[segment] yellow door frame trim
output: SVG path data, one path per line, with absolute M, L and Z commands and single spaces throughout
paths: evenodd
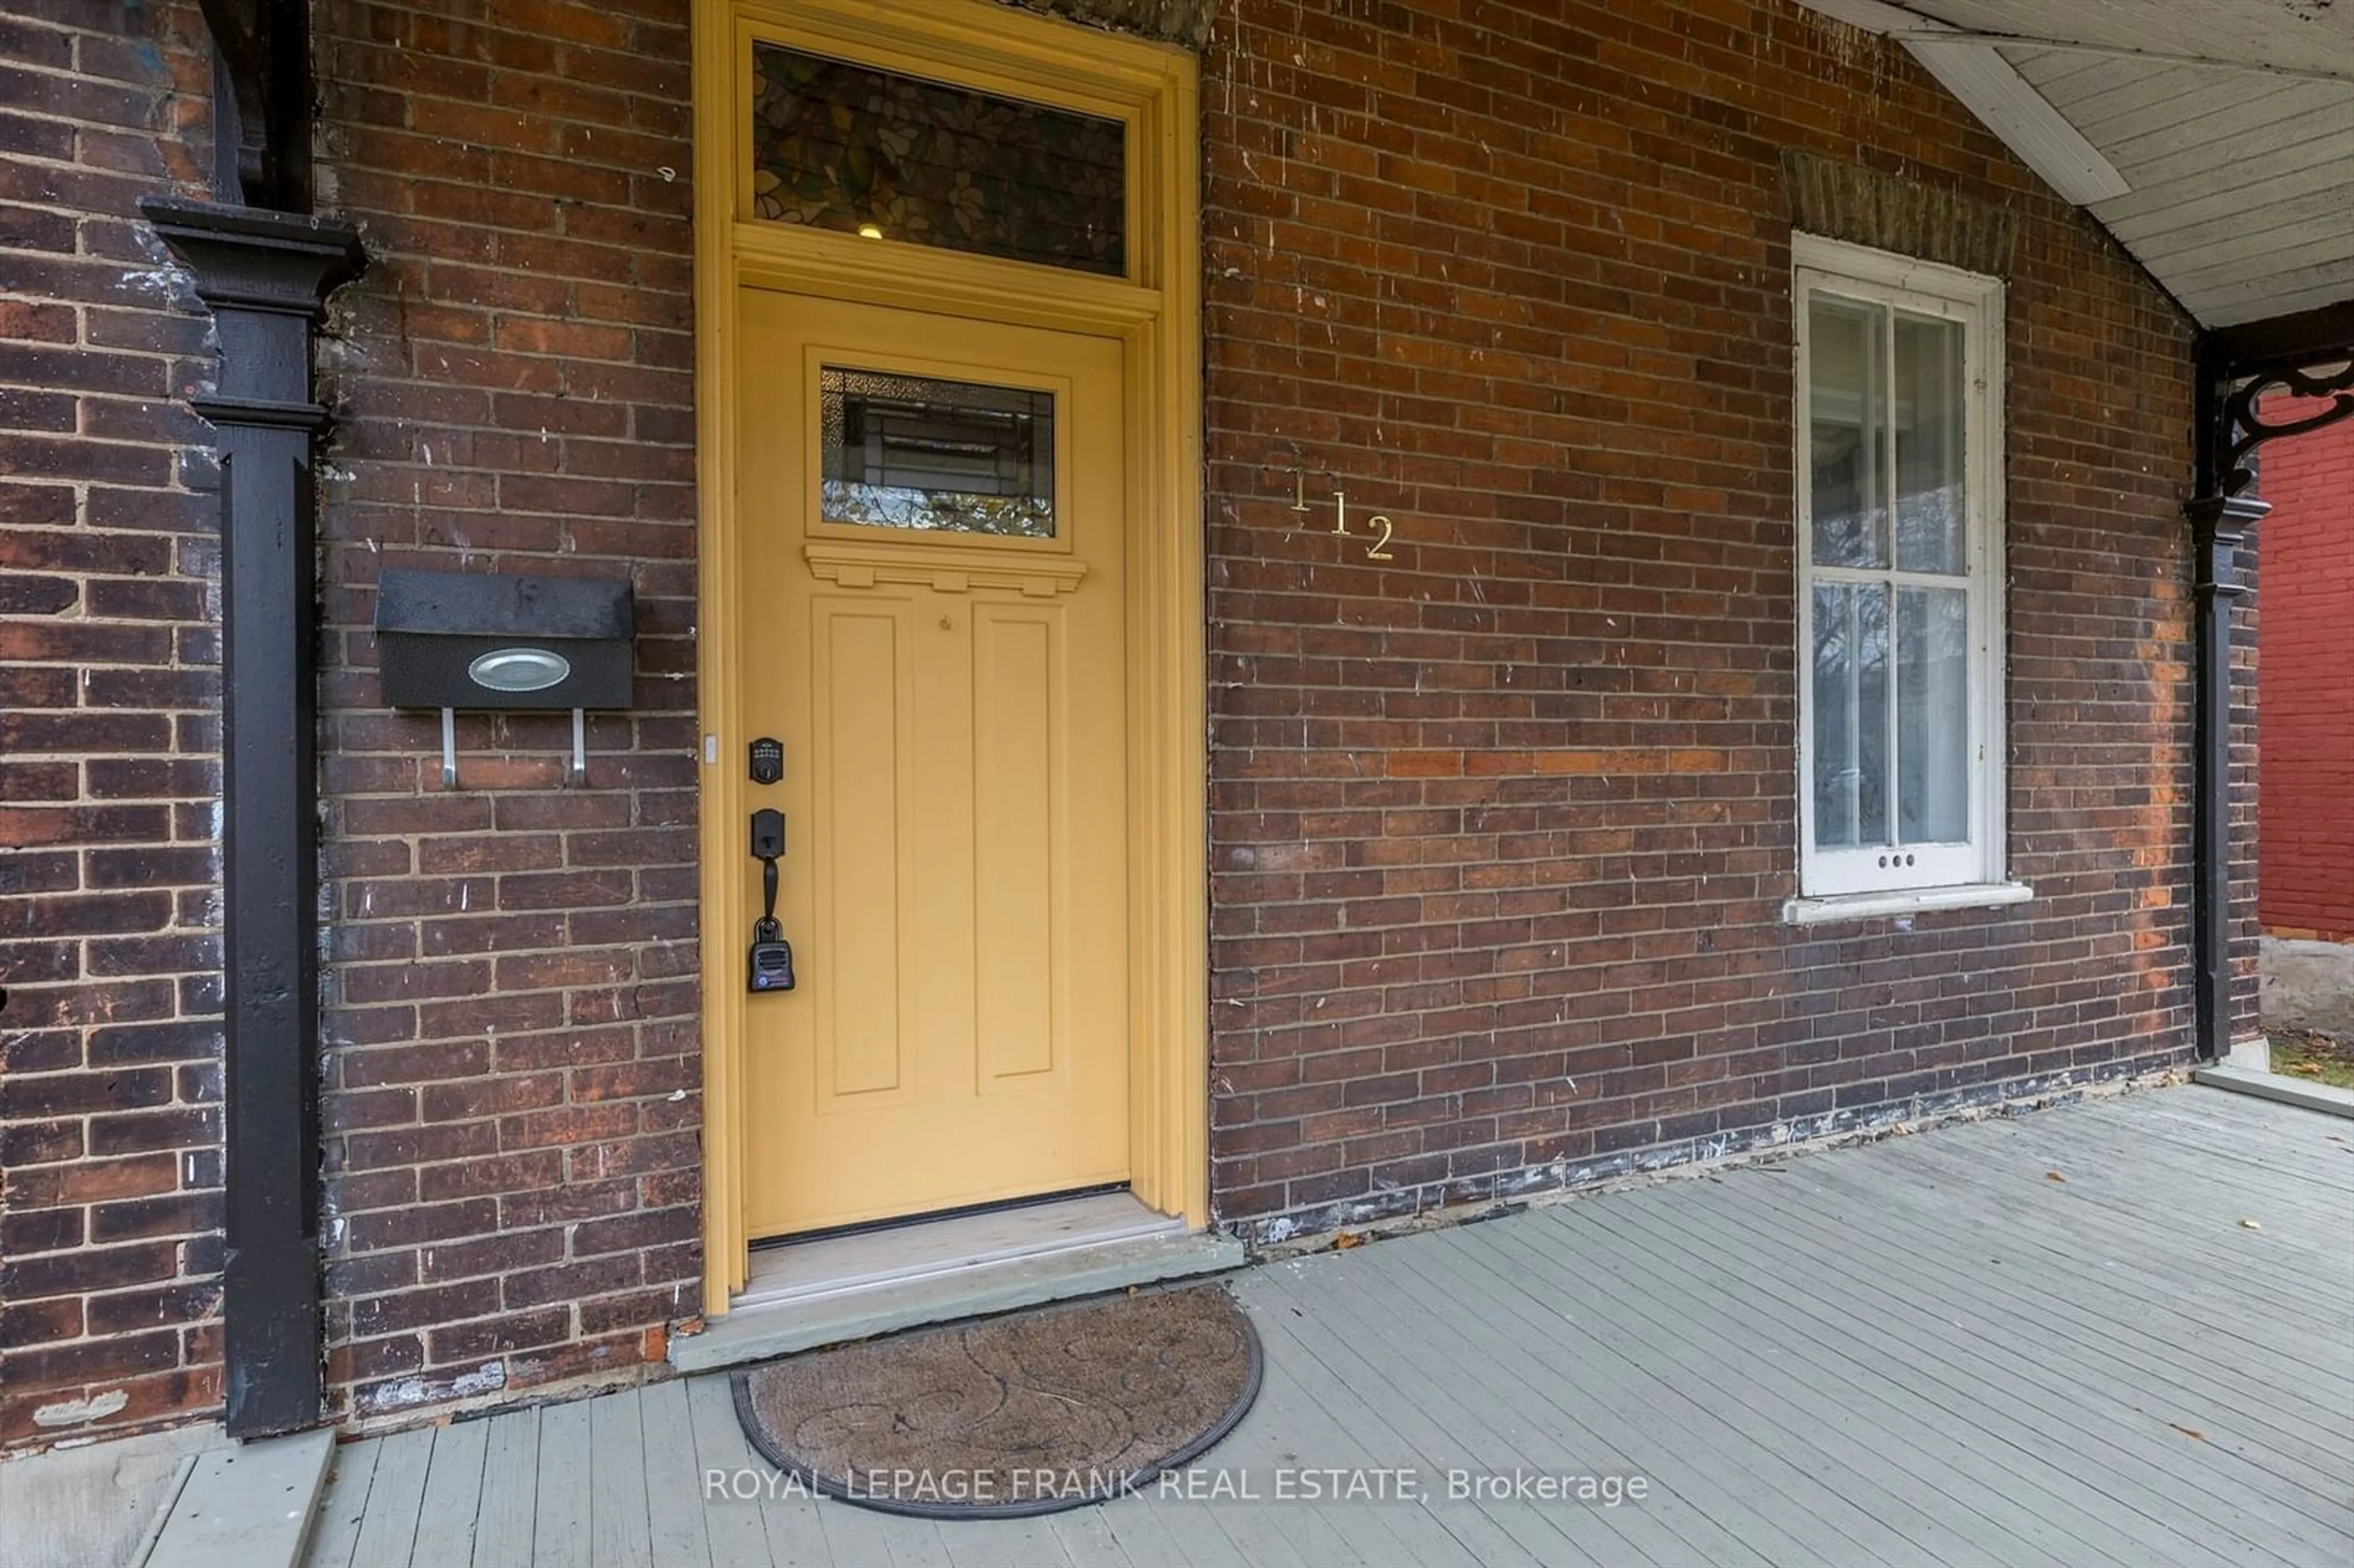
M 699 521 L 697 669 L 702 735 L 700 929 L 703 1008 L 705 1313 L 720 1316 L 746 1280 L 743 952 L 752 900 L 749 857 L 737 853 L 748 820 L 741 670 L 730 654 L 745 620 L 735 506 L 738 291 L 749 285 L 1112 336 L 1123 342 L 1129 401 L 1129 718 L 1132 1187 L 1140 1200 L 1198 1228 L 1208 1224 L 1205 695 L 1201 482 L 1196 62 L 1189 53 L 1034 16 L 991 0 L 695 0 L 694 48 Z M 751 218 L 750 62 L 754 38 L 1124 121 L 1128 124 L 1129 280 L 1055 270 L 1047 290 L 1034 266 Z

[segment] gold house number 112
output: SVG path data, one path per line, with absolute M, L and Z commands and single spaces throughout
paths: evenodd
M 1386 562 L 1394 558 L 1389 547 L 1394 533 L 1393 523 L 1387 515 L 1376 514 L 1367 520 L 1367 527 L 1377 531 L 1377 536 L 1369 540 L 1366 559 Z M 1354 533 L 1349 525 L 1345 492 L 1336 491 L 1331 495 L 1335 508 L 1335 521 L 1331 533 L 1353 539 L 1366 537 Z M 1305 490 L 1305 471 L 1295 471 L 1295 499 L 1290 509 L 1303 514 L 1311 510 Z

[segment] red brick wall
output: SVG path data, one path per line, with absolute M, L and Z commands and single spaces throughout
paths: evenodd
M 2263 685 L 2260 725 L 2261 918 L 2266 931 L 2354 942 L 2354 685 L 2347 668 L 2349 637 L 2354 637 L 2354 424 L 2342 424 L 2264 446 L 2258 492 L 2274 508 L 2255 532 L 2264 569 Z M 2277 397 L 2266 401 L 2264 417 L 2276 424 L 2319 407 Z
M 2253 535 L 2235 551 L 2235 576 L 2247 591 L 2236 601 L 2232 614 L 2231 834 L 2229 863 L 2232 919 L 2226 945 L 2232 988 L 2232 1036 L 2235 1042 L 2262 1034 L 2258 975 L 2262 926 L 2258 908 L 2261 852 L 2259 763 L 2260 756 L 2260 561 Z
M 331 0 L 317 11 L 322 78 L 321 205 L 357 220 L 374 259 L 368 277 L 338 297 L 323 381 L 338 416 L 324 510 L 324 868 L 333 929 L 325 1013 L 330 1378 L 335 1404 L 367 1416 L 471 1394 L 516 1391 L 661 1357 L 663 1325 L 699 1308 L 696 980 L 688 48 L 686 0 L 479 0 L 417 7 Z M 587 786 L 567 786 L 568 717 L 461 715 L 460 790 L 439 788 L 439 719 L 379 705 L 370 621 L 376 572 L 387 565 L 628 577 L 638 598 L 636 709 L 590 717 Z
M 8 993 L 0 1015 L 0 1447 L 131 1430 L 217 1409 L 220 1192 L 217 789 L 217 510 L 203 428 L 176 399 L 210 375 L 202 320 L 180 307 L 136 225 L 135 198 L 148 193 L 204 194 L 209 68 L 196 5 L 12 0 L 0 22 L 0 983 Z
M 1630 1167 L 2180 1060 L 2189 1045 L 2190 670 L 2185 523 L 2190 334 L 2180 315 L 2091 223 L 2052 196 L 1899 50 L 1787 5 L 1732 2 L 1330 7 L 1246 0 L 1220 19 L 1206 62 L 1208 438 L 1212 501 L 1214 1181 L 1221 1219 L 1265 1235 L 1555 1185 Z M 2009 862 L 2038 896 L 2023 907 L 1789 928 L 1777 907 L 1796 889 L 1789 269 L 1784 148 L 1860 161 L 2009 210 L 2018 228 L 2009 311 Z M 1399 524 L 1386 567 L 1290 513 L 1291 470 Z
M 2188 1027 L 2187 334 L 2165 300 L 1896 52 L 1782 6 L 1723 4 L 1341 10 L 1248 1 L 1220 19 L 1205 64 L 1214 752 L 1214 1173 L 1222 1218 L 1261 1234 L 1572 1181 L 1629 1164 L 2181 1058 Z M 376 260 L 331 321 L 321 387 L 338 413 L 323 505 L 328 1370 L 337 1412 L 379 1417 L 632 1367 L 698 1295 L 690 300 L 686 0 L 326 0 L 318 9 L 321 207 L 358 221 Z M 6 256 L 0 395 L 8 446 L 5 633 L 47 652 L 0 669 L 6 805 L 45 847 L 9 859 L 2 1340 L 10 1441 L 39 1404 L 122 1386 L 124 1423 L 213 1404 L 214 993 L 208 497 L 169 395 L 200 375 L 198 319 L 137 281 L 130 198 L 188 176 L 188 14 L 147 6 L 99 31 L 13 18 L 0 36 L 51 94 L 0 111 Z M 2020 226 L 2010 323 L 2011 865 L 2040 895 L 2025 908 L 1793 931 L 1776 917 L 1795 880 L 1787 211 L 1777 162 L 1787 145 L 1901 171 L 2010 211 Z M 379 706 L 368 616 L 386 564 L 629 576 L 641 609 L 637 706 L 592 720 L 587 787 L 566 786 L 563 718 L 462 719 L 461 790 L 439 789 L 436 720 Z M 1287 510 L 1299 465 L 1399 520 L 1395 562 L 1373 567 Z

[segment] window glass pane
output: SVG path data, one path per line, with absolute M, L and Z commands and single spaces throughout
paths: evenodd
M 1965 551 L 1965 489 L 1962 328 L 1955 323 L 1899 313 L 1894 323 L 1896 565 L 1902 570 L 1959 575 L 1967 570 Z
M 1062 111 L 859 66 L 769 44 L 754 46 L 754 208 L 759 217 L 1117 276 L 1125 275 L 1125 128 L 1122 122 Z
M 1886 313 L 1880 306 L 1818 295 L 1810 297 L 1808 333 L 1811 441 L 1811 558 L 1818 566 L 1882 567 L 1888 563 L 1885 516 L 1883 354 Z
M 1964 589 L 1899 588 L 1897 595 L 1898 748 L 1899 842 L 1962 842 L 1968 840 L 1968 764 L 1970 731 L 1967 683 L 1968 637 L 1967 596 Z
M 1887 777 L 1887 588 L 1879 585 L 1817 583 L 1812 592 L 1812 761 L 1816 844 L 1824 847 L 1863 847 L 1888 843 Z
M 1053 393 L 826 366 L 821 368 L 822 516 L 829 523 L 1034 537 L 1055 536 Z

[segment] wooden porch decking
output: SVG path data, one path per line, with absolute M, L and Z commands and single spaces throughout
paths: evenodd
M 1246 1271 L 1235 1285 L 1264 1337 L 1268 1375 L 1256 1410 L 1199 1467 L 1271 1495 L 1287 1467 L 1414 1467 L 1429 1496 L 1415 1502 L 1193 1501 L 1155 1494 L 1030 1520 L 943 1523 L 888 1517 L 832 1501 L 705 1499 L 703 1472 L 768 1471 L 738 1432 L 724 1378 L 699 1378 L 345 1446 L 307 1559 L 316 1568 L 488 1568 L 494 1564 L 1023 1564 L 1818 1563 L 2147 1565 L 2240 1563 L 2312 1568 L 2354 1562 L 2354 1122 L 2200 1087 L 2151 1091 L 1594 1197 L 1483 1224 Z M 1641 1504 L 1449 1500 L 1446 1470 L 1644 1476 Z

